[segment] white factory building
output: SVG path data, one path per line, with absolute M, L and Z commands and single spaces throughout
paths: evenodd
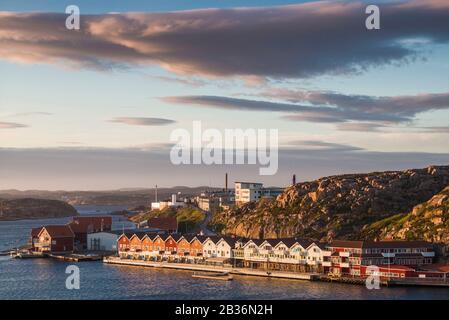
M 235 182 L 235 204 L 239 205 L 251 202 L 256 201 L 264 197 L 275 197 L 282 193 L 284 189 L 282 188 L 272 187 L 268 188 L 264 188 L 262 183 L 248 182 Z

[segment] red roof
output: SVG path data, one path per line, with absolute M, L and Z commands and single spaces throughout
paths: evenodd
M 111 230 L 112 222 L 112 216 L 84 216 L 82 217 L 73 217 L 73 221 L 69 223 L 69 224 L 72 229 L 74 233 L 90 233 L 96 231 L 103 230 Z
M 358 249 L 365 248 L 432 248 L 432 244 L 428 242 L 422 241 L 404 241 L 400 240 L 392 241 L 360 241 L 338 240 L 334 240 L 328 247 L 341 248 L 360 248 Z
M 177 230 L 177 221 L 176 217 L 156 217 L 154 218 L 150 218 L 148 221 L 148 227 L 151 228 L 155 228 L 167 231 L 173 231 Z
M 45 229 L 49 234 L 51 238 L 61 238 L 74 237 L 74 234 L 71 228 L 67 225 L 47 225 L 42 228 L 41 232 Z
M 31 233 L 31 237 L 33 238 L 38 237 L 38 236 L 41 231 L 43 227 L 39 227 L 37 228 L 32 228 Z

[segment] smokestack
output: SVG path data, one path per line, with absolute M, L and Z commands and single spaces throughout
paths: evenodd
M 228 173 L 226 173 L 225 176 L 225 190 L 227 193 L 228 189 Z
M 155 187 L 155 202 L 158 202 L 158 197 L 157 190 L 158 192 L 157 188 L 157 184 Z
M 296 183 L 296 174 L 293 174 L 292 183 L 294 186 Z

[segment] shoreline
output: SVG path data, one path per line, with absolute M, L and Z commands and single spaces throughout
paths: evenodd
M 109 264 L 166 269 L 190 271 L 215 272 L 229 273 L 233 275 L 250 276 L 270 278 L 284 279 L 288 280 L 313 281 L 354 285 L 365 285 L 367 279 L 363 278 L 351 278 L 347 277 L 333 278 L 323 274 L 315 273 L 297 273 L 281 271 L 271 271 L 243 268 L 195 264 L 172 263 L 166 262 L 156 262 L 127 259 L 123 259 L 115 257 L 104 257 L 103 263 Z M 416 287 L 449 288 L 449 282 L 442 282 L 411 279 L 381 279 L 379 284 L 383 287 Z

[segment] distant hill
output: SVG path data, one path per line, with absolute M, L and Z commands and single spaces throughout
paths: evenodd
M 146 189 L 140 188 L 125 188 L 127 189 L 96 191 L 60 191 L 30 190 L 23 191 L 15 190 L 0 190 L 0 198 L 5 199 L 31 198 L 42 199 L 51 199 L 64 201 L 72 205 L 122 205 L 132 207 L 144 205 L 148 206 L 155 198 L 155 188 L 150 188 Z M 188 197 L 196 195 L 205 190 L 219 190 L 219 188 L 211 188 L 203 186 L 195 187 L 186 187 L 181 186 L 170 188 L 158 188 L 158 200 L 171 198 L 171 194 L 180 192 L 182 197 L 186 196 Z
M 70 205 L 62 201 L 41 199 L 23 198 L 24 199 L 4 200 L 0 199 L 0 220 L 14 220 L 29 219 L 52 218 L 69 217 L 78 215 L 78 211 Z
M 263 199 L 255 203 L 250 203 L 234 209 L 216 214 L 209 224 L 222 234 L 261 238 L 274 238 L 295 236 L 308 237 L 318 240 L 375 238 L 382 235 L 382 228 L 374 228 L 373 224 L 384 222 L 387 224 L 395 221 L 399 214 L 407 214 L 417 205 L 430 199 L 449 185 L 449 166 L 434 166 L 423 169 L 414 169 L 401 171 L 376 172 L 364 174 L 349 174 L 326 177 L 313 181 L 295 184 L 287 188 L 275 199 Z M 444 218 L 428 204 L 423 211 L 423 215 L 409 216 L 410 230 L 396 229 L 392 231 L 405 236 L 413 234 L 413 238 L 430 237 L 430 233 L 438 230 L 440 236 L 445 239 L 448 229 Z M 430 229 L 420 229 L 420 223 L 425 224 Z

